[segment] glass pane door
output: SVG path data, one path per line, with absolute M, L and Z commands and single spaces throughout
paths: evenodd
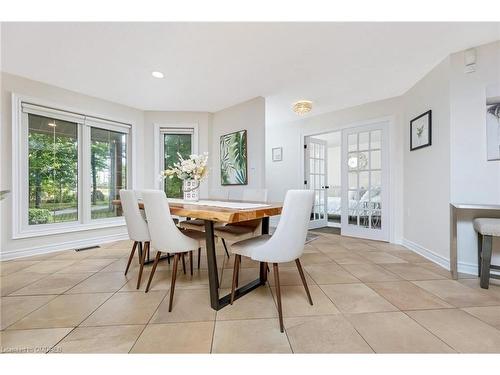
M 315 194 L 314 206 L 311 215 L 309 228 L 318 228 L 327 226 L 327 190 L 326 186 L 327 180 L 327 143 L 325 140 L 317 139 L 310 137 L 306 137 L 305 158 L 305 185 L 306 189 L 314 190 Z
M 343 199 L 342 220 L 342 234 L 347 235 L 373 239 L 388 240 L 387 209 L 387 173 L 386 169 L 387 147 L 386 137 L 387 129 L 387 123 L 381 123 L 368 126 L 344 130 L 343 139 L 343 182 Z

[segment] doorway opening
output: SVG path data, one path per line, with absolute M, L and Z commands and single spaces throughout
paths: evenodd
M 341 130 L 312 136 L 306 138 L 306 147 L 309 147 L 309 165 L 306 169 L 309 175 L 305 180 L 309 180 L 308 182 L 309 188 L 317 191 L 316 195 L 315 210 L 313 210 L 314 220 L 317 221 L 316 228 L 327 227 L 331 227 L 340 228 L 341 224 L 341 150 L 342 137 Z
M 385 241 L 389 241 L 388 192 L 389 187 L 388 174 L 388 121 L 377 121 L 366 125 L 346 128 L 339 130 L 304 136 L 304 185 L 315 192 L 315 198 L 309 226 L 312 229 L 329 227 L 340 228 L 342 235 Z

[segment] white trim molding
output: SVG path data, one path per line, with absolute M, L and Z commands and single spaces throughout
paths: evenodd
M 401 244 L 408 249 L 426 258 L 439 265 L 445 269 L 450 271 L 450 264 L 449 259 L 430 250 L 425 248 L 418 244 L 407 239 L 403 239 Z M 458 262 L 458 272 L 466 274 L 477 274 L 478 270 L 478 266 L 474 263 L 462 262 Z
M 450 271 L 449 259 L 446 258 L 416 243 L 406 239 L 402 239 L 401 244 L 408 249 L 416 253 Z
M 154 160 L 153 164 L 154 168 L 154 177 L 153 186 L 157 189 L 163 189 L 162 182 L 160 178 L 160 173 L 162 172 L 161 161 L 161 157 L 163 153 L 162 149 L 160 149 L 161 133 L 166 132 L 169 130 L 175 131 L 177 129 L 186 131 L 193 128 L 192 153 L 197 154 L 199 149 L 199 123 L 178 123 L 164 124 L 154 123 L 153 145 L 154 151 Z
M 72 249 L 87 247 L 100 245 L 121 240 L 129 240 L 128 234 L 125 232 L 121 234 L 106 235 L 95 237 L 88 239 L 60 242 L 43 246 L 36 246 L 13 250 L 2 251 L 0 254 L 0 260 L 3 261 L 43 254 L 68 250 L 74 250 Z

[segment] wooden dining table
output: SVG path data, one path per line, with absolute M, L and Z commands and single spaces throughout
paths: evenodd
M 236 205 L 241 204 L 241 207 L 250 204 L 260 204 L 260 207 L 245 208 L 232 208 L 215 206 L 216 202 L 221 202 L 221 200 L 215 200 L 205 199 L 195 204 L 191 202 L 179 200 L 169 200 L 170 213 L 175 216 L 204 220 L 209 287 L 211 307 L 215 310 L 219 310 L 226 306 L 230 303 L 230 294 L 221 297 L 219 294 L 219 278 L 216 255 L 214 228 L 214 223 L 224 223 L 228 224 L 239 223 L 246 221 L 260 219 L 262 220 L 262 234 L 269 234 L 269 217 L 273 216 L 280 215 L 282 210 L 282 203 L 276 203 L 245 202 L 231 201 L 222 201 Z M 235 293 L 235 299 L 237 299 L 266 283 L 267 279 L 267 264 L 264 262 L 260 262 L 258 278 L 238 288 Z M 121 206 L 120 200 L 114 200 L 113 204 Z M 143 203 L 139 199 L 139 208 L 144 209 Z M 203 205 L 202 202 L 210 202 L 210 205 Z M 169 249 L 161 249 L 167 252 Z

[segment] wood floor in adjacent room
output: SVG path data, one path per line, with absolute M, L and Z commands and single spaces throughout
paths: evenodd
M 179 274 L 172 313 L 167 312 L 171 266 L 164 261 L 158 266 L 150 293 L 145 294 L 144 289 L 151 266 L 145 268 L 141 290 L 136 290 L 138 266 L 136 257 L 127 277 L 124 272 L 131 245 L 129 241 L 118 242 L 83 252 L 64 251 L 1 263 L 1 346 L 3 352 L 104 353 L 120 352 L 143 353 L 391 353 L 500 352 L 500 284 L 492 279 L 489 291 L 481 289 L 477 277 L 463 274 L 458 281 L 451 280 L 449 272 L 401 246 L 319 233 L 319 238 L 307 245 L 301 260 L 315 305 L 309 305 L 294 263 L 279 266 L 285 322 L 285 333 L 280 333 L 273 284 L 273 275 L 269 276 L 269 284 L 237 300 L 233 305 L 216 312 L 209 305 L 208 282 L 205 257 L 192 277 Z M 232 259 L 223 258 L 223 249 L 219 248 L 218 266 L 222 269 L 221 292 L 226 293 L 231 284 Z M 240 273 L 240 284 L 256 278 L 259 272 L 257 263 L 244 259 Z

